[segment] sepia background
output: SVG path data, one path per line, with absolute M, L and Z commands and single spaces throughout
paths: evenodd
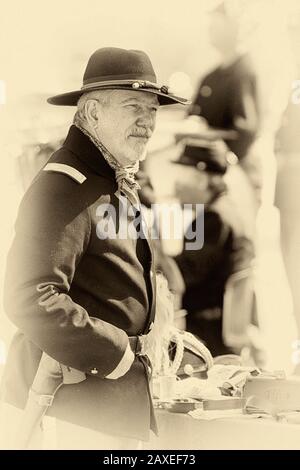
M 79 88 L 87 59 L 96 48 L 111 46 L 144 50 L 148 53 L 158 74 L 159 83 L 168 84 L 177 94 L 192 98 L 200 78 L 218 63 L 219 56 L 208 40 L 208 12 L 219 3 L 213 0 L 154 0 L 147 2 L 133 0 L 129 2 L 93 0 L 54 0 L 47 2 L 32 0 L 25 2 L 1 0 L 0 25 L 0 59 L 1 247 L 0 268 L 1 298 L 6 255 L 13 235 L 13 226 L 20 198 L 34 175 L 66 134 L 74 113 L 72 108 L 52 107 L 46 103 L 46 98 L 54 94 Z M 256 277 L 260 316 L 268 367 L 292 373 L 296 365 L 300 322 L 300 290 L 298 284 L 300 273 L 300 108 L 298 92 L 300 76 L 300 3 L 296 0 L 228 0 L 227 5 L 240 24 L 240 47 L 250 54 L 256 69 L 262 97 L 264 135 L 269 136 L 256 144 L 262 161 L 263 185 L 261 203 L 255 218 L 255 226 L 258 255 Z M 159 201 L 172 200 L 175 171 L 170 162 L 181 150 L 174 142 L 174 133 L 183 118 L 183 111 L 175 106 L 172 110 L 160 109 L 156 132 L 149 148 L 148 169 Z M 4 363 L 8 345 L 14 330 L 1 307 L 0 318 L 0 371 Z M 247 198 L 244 181 L 232 174 L 233 190 L 239 193 L 244 202 L 242 211 L 250 215 L 252 210 L 251 195 Z M 165 249 L 173 254 L 179 247 L 170 244 Z

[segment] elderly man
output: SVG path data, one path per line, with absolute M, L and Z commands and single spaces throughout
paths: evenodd
M 24 406 L 43 351 L 66 367 L 68 372 L 77 371 L 86 378 L 76 384 L 62 385 L 55 398 L 49 413 L 63 421 L 81 426 L 81 439 L 77 442 L 80 447 L 113 446 L 112 441 L 83 442 L 86 428 L 105 434 L 137 439 L 147 439 L 150 427 L 155 431 L 155 422 L 149 389 L 149 370 L 145 357 L 141 354 L 139 337 L 151 329 L 155 313 L 155 282 L 151 244 L 140 213 L 135 178 L 140 159 L 144 159 L 148 141 L 154 130 L 156 113 L 160 105 L 179 103 L 185 104 L 186 100 L 170 94 L 167 87 L 157 85 L 155 74 L 148 56 L 143 51 L 103 48 L 96 51 L 90 58 L 85 71 L 82 89 L 52 97 L 47 101 L 51 104 L 77 106 L 74 122 L 62 147 L 52 157 L 35 179 L 23 198 L 16 224 L 16 233 L 8 258 L 5 294 L 5 306 L 7 313 L 19 330 L 12 343 L 3 380 L 2 393 L 6 401 L 20 408 Z M 131 210 L 125 211 L 125 222 L 137 229 L 134 236 L 118 236 L 118 227 L 124 219 L 123 208 L 126 204 Z M 117 216 L 115 233 L 105 233 L 105 219 L 112 208 Z M 76 443 L 76 436 L 72 425 L 69 438 Z M 68 441 L 63 441 L 63 447 L 69 446 Z

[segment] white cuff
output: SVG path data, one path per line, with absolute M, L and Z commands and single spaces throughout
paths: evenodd
M 110 374 L 105 377 L 108 379 L 117 379 L 121 377 L 127 373 L 131 366 L 134 361 L 135 356 L 132 350 L 131 349 L 129 341 L 128 344 L 124 354 L 121 360 L 117 366 Z

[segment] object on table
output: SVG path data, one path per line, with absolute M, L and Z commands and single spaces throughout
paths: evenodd
M 171 404 L 170 402 L 166 407 L 166 409 L 171 412 L 176 413 L 188 413 L 193 410 L 198 409 L 198 408 L 203 409 L 203 405 L 201 401 L 190 399 L 174 399 Z
M 198 367 L 194 367 L 190 364 L 187 364 L 183 367 L 183 371 L 185 375 L 192 377 L 197 374 L 201 372 L 201 374 L 204 370 L 203 366 Z M 206 369 L 205 370 L 206 372 Z
M 213 358 L 214 365 L 228 365 L 239 366 L 243 366 L 242 360 L 241 356 L 233 354 L 227 354 L 223 355 L 217 356 Z
M 225 365 L 217 364 L 212 367 L 208 372 L 208 380 L 212 383 L 219 387 L 223 387 L 226 382 L 235 387 L 239 385 L 243 386 L 246 380 L 247 376 L 252 374 L 256 375 L 260 372 L 254 367 L 245 367 L 233 365 Z
M 203 410 L 229 410 L 238 409 L 242 410 L 245 404 L 245 400 L 243 398 L 231 397 L 221 397 L 223 398 L 213 399 L 203 400 Z
M 267 413 L 271 410 L 273 415 L 281 412 L 290 411 L 300 411 L 300 379 L 283 378 L 279 378 L 275 376 L 267 377 L 263 375 L 256 377 L 248 377 L 244 389 L 244 396 L 246 399 L 253 397 L 260 401 L 260 408 L 264 409 L 263 403 L 267 404 Z
M 194 377 L 190 377 L 176 382 L 176 396 L 181 399 L 190 398 L 200 400 L 207 398 L 207 399 L 212 398 L 217 398 L 221 396 L 221 392 L 219 388 L 214 384 L 210 383 L 210 381 L 201 379 Z
M 222 397 L 224 398 L 214 399 L 199 400 L 191 399 L 180 399 L 174 400 L 165 408 L 169 411 L 175 413 L 188 413 L 193 410 L 210 411 L 238 410 L 241 412 L 243 408 L 244 404 L 244 400 L 240 398 L 226 397 Z
M 218 398 L 222 396 L 241 396 L 246 379 L 253 371 L 256 372 L 256 369 L 237 366 L 214 365 L 208 372 L 208 379 L 201 379 L 195 376 L 191 376 L 176 382 L 176 397 L 181 398 L 210 399 Z M 191 367 L 186 366 L 185 371 L 187 373 L 192 371 Z
M 268 416 L 270 416 L 276 419 L 277 413 L 276 407 L 269 401 L 261 397 L 255 396 L 254 395 L 243 399 L 245 400 L 244 412 L 247 414 L 258 414 L 263 417 Z
M 169 402 L 173 400 L 176 396 L 176 383 L 178 379 L 175 375 L 162 375 L 153 377 L 152 384 L 152 396 L 157 399 L 161 402 Z
M 194 410 L 193 410 L 188 413 L 194 419 L 210 421 L 212 420 L 228 418 L 249 419 L 259 417 L 259 415 L 250 415 L 244 414 L 241 409 L 219 410 L 203 410 L 199 408 Z

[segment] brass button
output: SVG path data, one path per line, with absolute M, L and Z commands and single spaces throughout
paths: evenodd
M 199 171 L 203 171 L 205 170 L 207 165 L 206 164 L 205 162 L 201 161 L 197 163 L 197 168 Z
M 212 95 L 212 91 L 211 87 L 207 86 L 209 85 L 204 85 L 203 87 L 202 85 L 200 92 L 203 97 L 210 97 Z
M 98 372 L 97 368 L 93 368 L 91 371 L 91 374 L 95 375 L 99 373 Z

